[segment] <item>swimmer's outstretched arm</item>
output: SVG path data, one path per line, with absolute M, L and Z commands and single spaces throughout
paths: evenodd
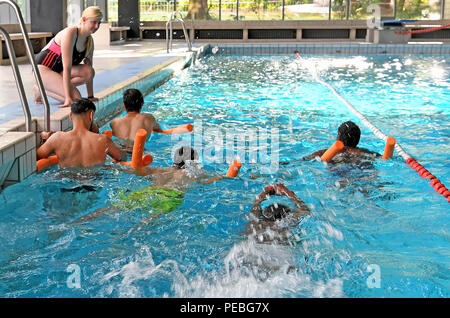
M 301 199 L 296 196 L 294 192 L 286 188 L 287 187 L 283 184 L 279 183 L 280 184 L 275 184 L 267 187 L 265 188 L 269 191 L 268 195 L 274 195 L 285 196 L 287 197 L 296 205 L 297 209 L 294 213 L 294 214 L 299 215 L 306 215 L 310 214 L 309 208 L 307 206 Z
M 323 149 L 319 150 L 309 155 L 302 158 L 301 160 L 306 161 L 312 160 L 313 159 L 317 157 L 321 157 L 326 151 L 328 149 Z

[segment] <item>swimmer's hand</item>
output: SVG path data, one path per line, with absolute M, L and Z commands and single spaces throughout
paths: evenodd
M 90 97 L 86 97 L 92 102 L 95 103 L 99 101 L 99 99 L 93 96 L 88 96 Z
M 293 191 L 288 190 L 284 184 L 278 183 L 280 184 L 275 184 L 271 186 L 274 191 L 274 195 L 283 196 L 287 196 Z
M 43 131 L 43 133 L 42 131 L 40 135 L 41 139 L 41 145 L 47 141 L 49 137 L 54 133 L 50 131 L 48 132 Z

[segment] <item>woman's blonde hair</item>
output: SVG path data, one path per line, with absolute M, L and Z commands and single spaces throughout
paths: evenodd
M 83 18 L 89 19 L 94 19 L 99 20 L 103 18 L 103 15 L 100 8 L 97 6 L 90 6 L 85 9 L 82 13 L 82 15 L 79 21 L 79 24 L 81 24 L 83 20 Z M 91 54 L 91 50 L 93 50 L 93 39 L 91 35 L 87 38 L 86 51 L 85 57 L 89 56 Z

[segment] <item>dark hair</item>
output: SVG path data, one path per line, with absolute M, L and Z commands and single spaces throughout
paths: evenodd
M 88 99 L 86 98 L 80 98 L 76 100 L 75 100 L 71 106 L 71 112 L 74 114 L 81 114 L 85 113 L 90 110 L 94 111 L 95 112 L 96 111 L 96 107 L 94 103 Z
M 337 139 L 343 142 L 344 146 L 352 147 L 356 147 L 359 142 L 360 138 L 361 132 L 358 126 L 354 123 L 350 121 L 347 121 L 340 125 L 338 129 L 338 135 Z
M 285 216 L 291 212 L 290 208 L 282 204 L 271 204 L 263 209 L 262 214 L 262 215 L 264 219 L 269 221 L 273 221 L 284 218 Z
M 192 147 L 186 146 L 182 146 L 184 147 L 181 147 L 175 152 L 173 160 L 174 161 L 173 166 L 180 169 L 184 168 L 186 159 L 187 160 L 196 160 L 198 159 L 198 155 L 196 151 Z
M 142 107 L 144 103 L 143 95 L 142 94 L 139 90 L 135 89 L 128 89 L 124 92 L 123 97 L 123 102 L 127 111 L 135 111 L 140 112 Z

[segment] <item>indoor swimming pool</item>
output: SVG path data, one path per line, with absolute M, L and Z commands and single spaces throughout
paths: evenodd
M 152 186 L 151 178 L 138 176 L 111 162 L 101 167 L 60 169 L 52 167 L 0 192 L 0 237 L 0 297 L 369 297 L 450 297 L 450 225 L 449 203 L 395 153 L 392 160 L 378 159 L 367 165 L 328 165 L 316 160 L 306 161 L 298 160 L 316 150 L 327 148 L 335 141 L 339 124 L 351 120 L 362 128 L 359 146 L 383 154 L 384 144 L 324 86 L 317 82 L 293 55 L 241 55 L 209 54 L 145 97 L 144 112 L 153 114 L 167 128 L 189 123 L 194 125 L 193 133 L 180 135 L 152 134 L 145 151 L 154 157 L 152 166 L 171 167 L 173 151 L 180 145 L 189 144 L 198 151 L 202 168 L 212 175 L 225 175 L 231 160 L 238 156 L 243 165 L 238 176 L 206 184 L 194 184 L 183 191 L 182 202 L 175 210 L 163 213 L 150 203 L 144 207 L 116 206 L 124 193 Z M 385 134 L 395 137 L 404 150 L 450 187 L 450 61 L 448 55 L 357 55 L 353 56 L 301 55 L 316 68 L 321 79 L 331 85 Z M 292 227 L 279 223 L 288 232 L 282 239 L 261 242 L 261 233 L 246 232 L 252 202 L 265 186 L 281 182 L 307 204 L 311 212 Z M 94 211 L 103 211 L 94 218 L 79 221 L 82 217 Z M 289 205 L 285 198 L 277 198 Z

